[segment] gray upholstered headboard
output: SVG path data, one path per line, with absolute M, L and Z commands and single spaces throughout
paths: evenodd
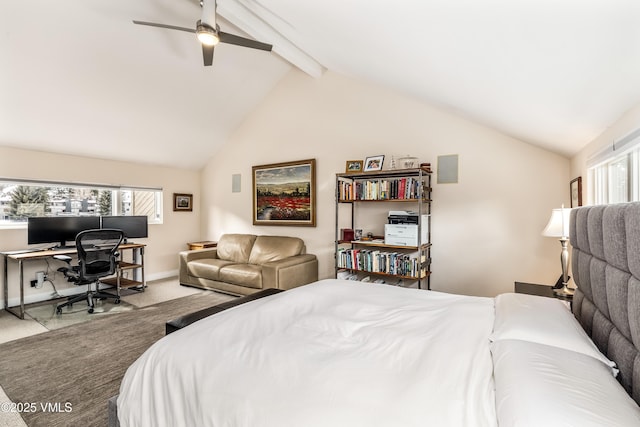
M 572 256 L 572 274 L 578 287 L 573 302 L 573 313 L 603 353 L 617 364 L 620 371 L 618 379 L 634 400 L 640 404 L 640 203 L 633 203 L 581 207 L 572 210 L 570 240 L 573 249 Z

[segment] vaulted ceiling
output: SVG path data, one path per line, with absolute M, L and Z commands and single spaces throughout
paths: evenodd
M 218 0 L 221 30 L 274 44 L 273 53 L 227 45 L 216 46 L 213 67 L 203 67 L 200 45 L 190 33 L 133 25 L 132 19 L 192 27 L 201 16 L 201 7 L 196 0 L 55 0 L 4 0 L 0 7 L 0 145 L 194 168 L 199 168 L 293 66 L 317 78 L 326 69 L 388 87 L 537 145 L 570 157 L 640 100 L 640 2 L 633 0 L 411 0 L 392 2 L 353 0 Z

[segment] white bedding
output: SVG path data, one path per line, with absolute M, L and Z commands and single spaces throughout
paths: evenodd
M 390 286 L 329 279 L 245 304 L 204 319 L 158 341 L 128 369 L 122 383 L 118 400 L 120 426 L 276 427 L 473 426 L 496 426 L 494 389 L 489 341 L 494 319 L 494 299 L 452 295 L 429 291 L 401 289 Z

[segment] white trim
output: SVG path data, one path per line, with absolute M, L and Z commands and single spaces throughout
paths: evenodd
M 629 150 L 639 145 L 640 145 L 640 128 L 637 128 L 620 138 L 614 141 L 609 145 L 598 151 L 592 155 L 587 159 L 587 168 L 591 168 L 612 158 L 625 150 Z

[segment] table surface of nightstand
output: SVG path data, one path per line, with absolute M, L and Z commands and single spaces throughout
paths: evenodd
M 217 247 L 217 242 L 215 241 L 201 241 L 197 242 L 191 242 L 187 243 L 189 250 L 196 250 L 208 248 L 213 248 Z
M 548 285 L 527 283 L 523 282 L 515 282 L 515 292 L 518 293 L 533 295 L 555 298 L 566 301 L 572 301 L 573 297 L 572 295 L 566 296 L 558 295 L 554 293 L 552 286 Z

